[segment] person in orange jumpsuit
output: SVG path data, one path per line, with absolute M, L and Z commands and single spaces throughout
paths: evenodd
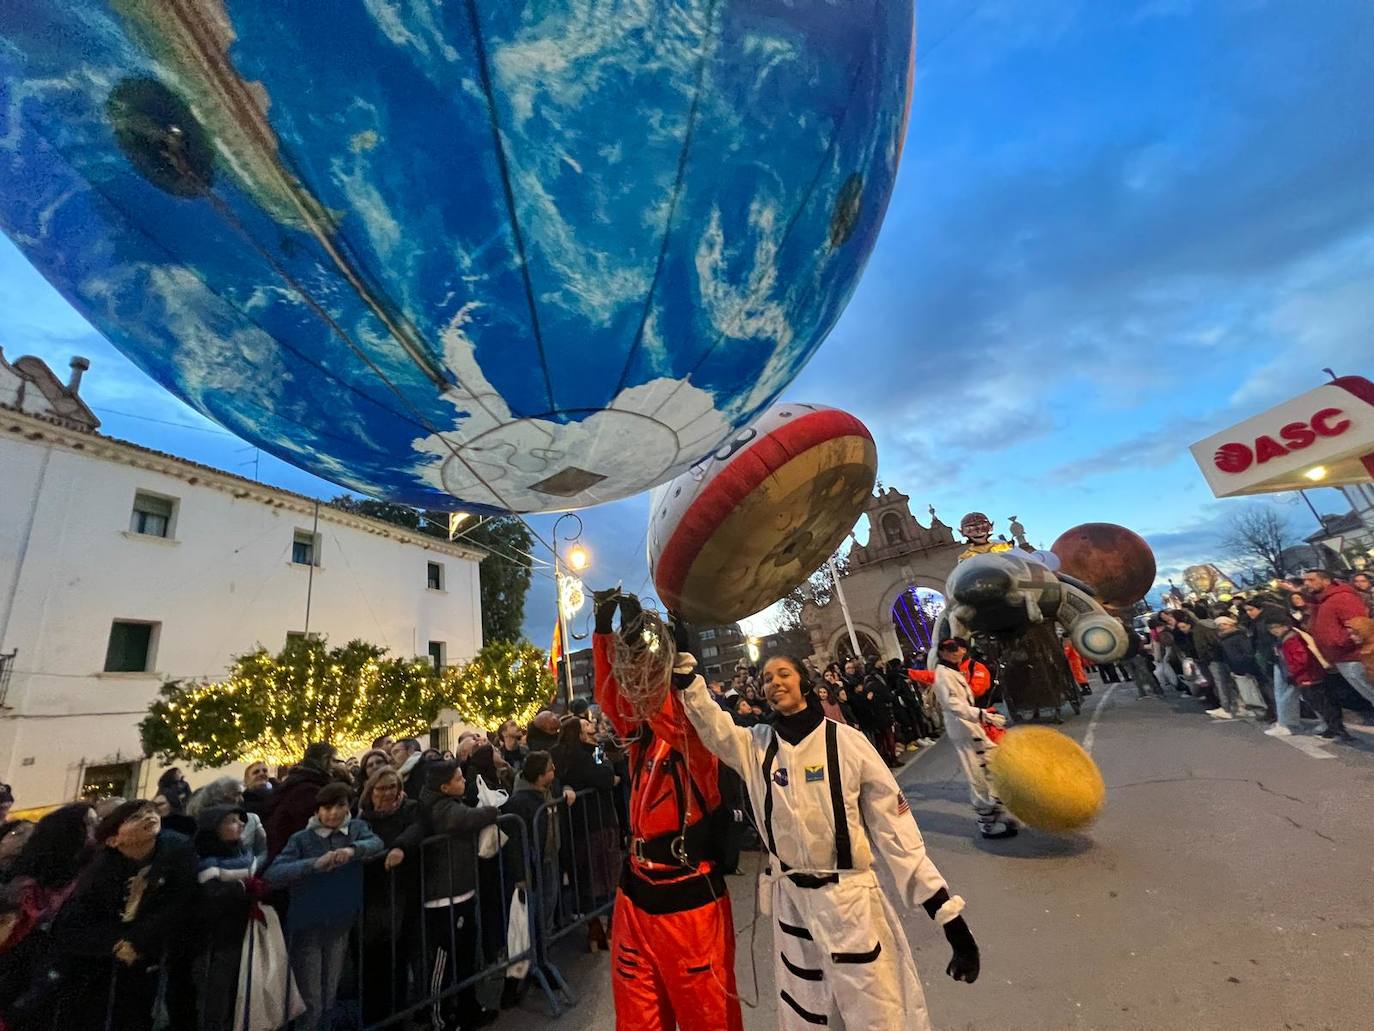
M 629 811 L 629 854 L 616 899 L 612 938 L 613 990 L 617 1029 L 624 1031 L 743 1031 L 734 968 L 735 931 L 729 894 L 715 852 L 722 837 L 718 824 L 732 814 L 721 810 L 717 759 L 703 744 L 684 713 L 679 692 L 666 691 L 661 706 L 647 720 L 636 716 L 616 681 L 612 662 L 617 643 L 612 623 L 618 607 L 624 640 L 633 641 L 641 634 L 640 605 L 634 597 L 609 591 L 595 593 L 594 695 L 618 736 L 627 741 L 631 784 Z
M 1075 680 L 1083 694 L 1090 694 L 1089 682 L 1084 660 L 1068 638 L 1063 639 L 1064 653 L 1072 674 Z
M 986 706 L 989 701 L 993 685 L 991 672 L 986 665 L 975 660 L 971 655 L 967 655 L 958 667 L 968 683 L 976 703 Z

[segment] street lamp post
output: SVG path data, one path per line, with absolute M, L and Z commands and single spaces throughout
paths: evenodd
M 837 599 L 841 608 L 855 658 L 862 661 L 861 651 L 855 629 L 841 583 L 841 578 L 832 555 L 828 562 L 828 566 L 831 573 Z
M 566 702 L 570 709 L 573 698 L 571 663 L 571 642 L 567 627 L 562 560 L 558 550 L 559 538 L 559 527 L 569 518 L 576 522 L 576 529 L 564 540 L 573 546 L 568 553 L 568 566 L 578 573 L 587 567 L 589 560 L 587 550 L 578 543 L 583 530 L 582 520 L 574 513 L 565 513 L 555 522 L 552 533 L 552 543 L 555 571 L 556 600 L 559 624 L 559 636 L 562 643 Z

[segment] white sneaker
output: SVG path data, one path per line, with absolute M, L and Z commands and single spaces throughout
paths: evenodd
M 1323 721 L 1319 721 L 1313 731 L 1313 735 L 1319 735 L 1323 733 L 1328 729 L 1327 724 Z
M 1236 718 L 1233 714 L 1226 710 L 1218 708 L 1213 710 L 1208 710 L 1207 714 L 1219 720 L 1232 720 Z
M 1277 723 L 1263 732 L 1267 735 L 1277 737 L 1285 737 L 1292 736 L 1293 731 L 1284 725 Z

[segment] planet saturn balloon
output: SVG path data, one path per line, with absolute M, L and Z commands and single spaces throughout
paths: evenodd
M 672 479 L 758 417 L 812 356 L 844 307 L 874 244 L 892 188 L 905 130 L 913 65 L 913 0 L 639 0 L 282 3 L 277 0 L 27 0 L 0 7 L 0 226 L 41 272 L 139 367 L 205 414 L 282 459 L 351 488 L 418 506 L 516 511 L 571 509 L 630 495 Z
M 660 600 L 670 610 L 698 623 L 727 623 L 761 611 L 798 585 L 825 562 L 855 525 L 876 482 L 877 454 L 871 435 L 861 422 L 843 411 L 811 405 L 779 403 L 702 462 L 654 492 L 649 524 L 649 563 Z

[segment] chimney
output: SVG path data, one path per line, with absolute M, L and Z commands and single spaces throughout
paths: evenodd
M 71 373 L 67 387 L 67 392 L 73 396 L 78 394 L 80 385 L 84 372 L 90 368 L 90 362 L 87 358 L 80 356 L 74 356 L 69 362 Z

